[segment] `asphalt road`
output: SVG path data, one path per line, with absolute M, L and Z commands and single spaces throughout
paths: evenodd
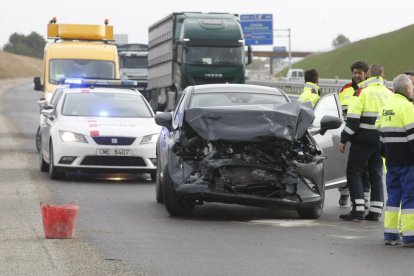
M 410 263 L 414 256 L 414 250 L 383 245 L 383 222 L 343 222 L 337 217 L 349 209 L 336 206 L 339 194 L 335 189 L 327 191 L 324 213 L 319 220 L 300 220 L 295 212 L 210 203 L 197 207 L 190 217 L 183 219 L 171 218 L 162 205 L 155 202 L 154 183 L 149 180 L 149 175 L 141 175 L 136 179 L 118 181 L 108 179 L 111 175 L 70 175 L 65 181 L 52 181 L 37 169 L 37 156 L 34 144 L 34 136 L 38 122 L 38 109 L 36 101 L 40 94 L 33 92 L 31 84 L 27 83 L 9 89 L 0 96 L 0 114 L 10 125 L 0 134 L 7 142 L 0 142 L 0 176 L 1 186 L 7 185 L 8 189 L 18 189 L 13 183 L 31 184 L 26 193 L 30 198 L 23 209 L 18 200 L 6 202 L 18 205 L 0 210 L 0 223 L 5 222 L 16 209 L 20 217 L 29 217 L 32 235 L 21 237 L 10 234 L 8 227 L 0 224 L 0 234 L 9 246 L 19 245 L 19 249 L 25 252 L 39 245 L 41 267 L 33 265 L 26 271 L 41 275 L 155 275 L 376 275 L 413 275 L 414 266 Z M 41 221 L 38 207 L 39 201 L 48 201 L 52 204 L 63 204 L 74 200 L 79 202 L 80 207 L 75 240 L 46 240 L 42 237 Z M 24 265 L 33 261 L 33 253 L 27 261 L 10 254 L 0 246 L 0 275 L 25 274 Z M 7 164 L 19 164 L 10 169 Z M 16 233 L 18 226 L 13 226 Z

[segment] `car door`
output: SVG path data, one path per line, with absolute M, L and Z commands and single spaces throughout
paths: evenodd
M 165 127 L 162 128 L 159 139 L 160 139 L 159 144 L 159 151 L 160 157 L 159 155 L 158 160 L 161 171 L 165 168 L 167 161 L 169 148 L 174 134 L 178 129 L 180 120 L 184 109 L 184 100 L 186 93 L 184 92 L 183 91 L 176 107 L 172 113 L 172 125 L 173 129 L 171 131 L 169 130 Z
M 322 150 L 327 159 L 325 163 L 325 174 L 326 188 L 332 188 L 344 185 L 346 182 L 346 167 L 348 154 L 339 153 L 339 148 L 341 132 L 345 124 L 338 96 L 336 93 L 331 93 L 321 97 L 314 109 L 315 115 L 315 119 L 309 131 L 313 136 L 318 145 Z M 329 130 L 323 135 L 319 134 L 318 131 L 320 127 L 321 120 L 324 115 L 336 116 L 342 120 L 342 126 L 336 129 Z
M 57 106 L 55 106 L 51 109 L 45 110 L 42 112 L 48 112 L 47 116 L 45 113 L 44 119 L 41 126 L 41 150 L 43 151 L 43 155 L 47 161 L 49 158 L 49 152 L 50 132 L 52 127 L 55 123 L 57 119 Z

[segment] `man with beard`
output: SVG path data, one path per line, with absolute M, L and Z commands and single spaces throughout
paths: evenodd
M 348 107 L 349 102 L 356 93 L 360 87 L 367 78 L 368 71 L 369 67 L 368 63 L 362 60 L 357 60 L 359 61 L 354 62 L 350 67 L 352 74 L 352 81 L 344 86 L 341 90 L 339 94 L 339 99 L 342 106 L 342 109 L 345 120 L 346 118 Z M 349 199 L 349 191 L 348 186 L 343 187 L 339 187 L 338 190 L 340 192 L 339 205 L 342 206 L 347 206 Z M 368 177 L 368 172 L 366 168 L 363 175 L 364 192 L 364 196 L 366 209 L 368 209 L 368 202 L 370 187 Z

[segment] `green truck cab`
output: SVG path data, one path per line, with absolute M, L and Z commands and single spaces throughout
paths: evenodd
M 180 13 L 173 13 L 149 27 L 148 74 L 148 96 L 153 110 L 172 110 L 175 106 L 178 93 L 190 85 L 195 85 L 217 83 L 245 83 L 245 66 L 251 62 L 251 48 L 248 46 L 248 52 L 246 56 L 243 34 L 239 21 L 238 15 L 223 13 L 209 13 L 184 12 Z

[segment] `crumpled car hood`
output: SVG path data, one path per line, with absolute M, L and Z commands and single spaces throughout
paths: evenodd
M 295 101 L 282 104 L 276 110 L 257 105 L 253 106 L 221 107 L 195 108 L 190 108 L 185 110 L 184 119 L 203 139 L 210 141 L 222 140 L 243 141 L 261 141 L 266 138 L 270 137 L 274 137 L 293 141 L 301 138 L 312 123 L 315 117 L 311 104 Z

